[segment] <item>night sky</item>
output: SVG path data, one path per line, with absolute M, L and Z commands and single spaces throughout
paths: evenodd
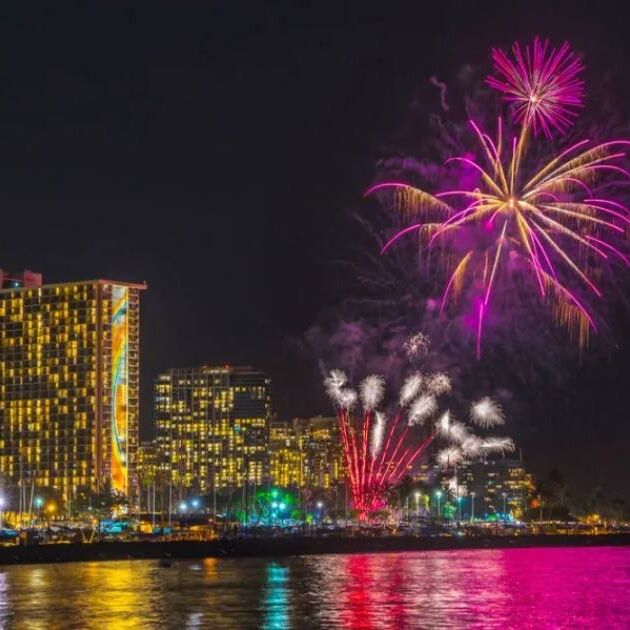
M 272 373 L 276 411 L 281 419 L 329 411 L 321 394 L 317 370 L 291 350 L 324 309 L 333 307 L 349 288 L 339 282 L 335 261 L 345 257 L 355 229 L 349 211 L 358 209 L 384 143 L 399 126 L 416 88 L 434 75 L 446 80 L 465 63 L 485 64 L 491 47 L 542 34 L 556 41 L 568 38 L 590 66 L 615 76 L 615 99 L 621 109 L 630 112 L 630 45 L 627 16 L 607 3 L 462 2 L 412 3 L 358 2 L 152 2 L 141 3 L 31 3 L 0 8 L 0 112 L 2 216 L 0 268 L 41 270 L 47 283 L 97 277 L 149 283 L 142 300 L 142 433 L 151 434 L 151 383 L 156 374 L 169 367 L 216 363 L 251 364 Z M 630 436 L 630 371 L 628 318 L 621 315 L 617 335 L 619 350 L 595 365 L 576 370 L 550 407 L 550 417 L 533 419 L 533 432 L 522 423 L 513 429 L 535 474 L 542 474 L 557 463 L 579 488 L 601 480 L 625 491 L 630 477 L 626 457 Z

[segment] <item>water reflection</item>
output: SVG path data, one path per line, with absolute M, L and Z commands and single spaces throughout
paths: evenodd
M 253 559 L 212 559 L 176 562 L 167 568 L 152 560 L 11 567 L 0 570 L 0 628 L 132 628 L 300 628 L 394 629 L 403 628 L 630 628 L 630 548 L 460 551 L 372 555 L 300 557 L 279 560 Z
M 289 579 L 289 569 L 272 562 L 267 567 L 267 579 L 263 606 L 265 613 L 265 618 L 263 624 L 264 630 L 282 630 L 290 627 L 290 623 L 288 603 L 288 592 L 287 587 Z

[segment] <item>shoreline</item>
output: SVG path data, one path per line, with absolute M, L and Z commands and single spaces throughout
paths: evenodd
M 374 537 L 308 536 L 221 539 L 212 541 L 160 541 L 79 543 L 0 547 L 0 565 L 13 565 L 133 559 L 147 559 L 164 560 L 241 557 L 282 557 L 306 555 L 369 553 L 386 553 L 441 550 L 491 549 L 547 547 L 573 547 L 630 546 L 630 533 L 623 534 L 575 535 L 550 534 L 546 535 L 413 537 L 409 536 Z

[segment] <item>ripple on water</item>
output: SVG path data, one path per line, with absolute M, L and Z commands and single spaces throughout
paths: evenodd
M 386 554 L 329 555 L 275 559 L 211 559 L 173 562 L 172 567 L 161 567 L 157 561 L 125 561 L 13 567 L 0 570 L 0 623 L 1 627 L 48 628 L 183 628 L 347 628 L 351 629 L 450 628 L 630 628 L 630 548 L 557 548 L 418 552 Z

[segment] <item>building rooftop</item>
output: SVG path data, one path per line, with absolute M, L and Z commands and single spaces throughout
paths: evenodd
M 147 289 L 147 283 L 134 283 L 105 279 L 93 279 L 47 284 L 42 283 L 42 275 L 31 272 L 23 272 L 19 274 L 10 275 L 0 269 L 0 293 L 16 292 L 27 291 L 35 289 L 82 285 L 114 285 L 143 290 Z M 6 286 L 7 283 L 15 283 L 19 286 Z

